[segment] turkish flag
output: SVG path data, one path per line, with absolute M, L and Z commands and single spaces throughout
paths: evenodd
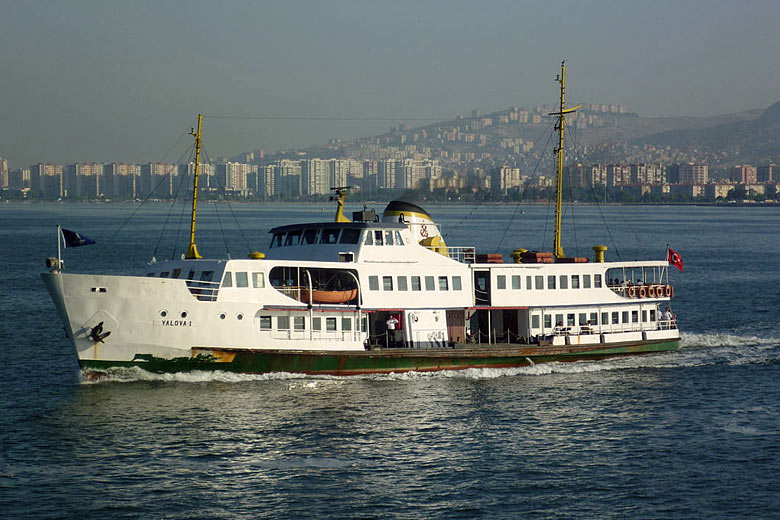
M 684 271 L 682 258 L 681 255 L 670 248 L 667 248 L 667 259 L 668 263 L 676 267 L 682 272 Z

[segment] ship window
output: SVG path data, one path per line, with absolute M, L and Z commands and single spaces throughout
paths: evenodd
M 383 276 L 383 290 L 386 291 L 392 291 L 393 289 L 393 283 L 392 276 Z
M 277 317 L 277 329 L 282 330 L 289 330 L 290 326 L 289 320 L 289 316 L 281 316 Z
M 281 247 L 282 243 L 282 238 L 283 234 L 281 233 L 278 233 L 274 234 L 271 241 L 270 248 L 279 247 Z
M 656 321 L 656 313 L 655 309 L 652 309 L 649 311 L 650 321 Z
M 587 321 L 587 317 L 586 313 L 579 313 L 578 317 L 579 325 L 585 325 L 586 321 Z
M 404 244 L 403 240 L 399 231 L 395 231 L 394 233 L 395 237 L 395 241 L 396 245 L 404 245 Z
M 448 291 L 449 289 L 448 279 L 447 276 L 439 276 L 438 280 L 439 282 L 439 290 L 442 291 Z
M 591 276 L 589 275 L 583 275 L 583 288 L 587 289 L 591 288 Z
M 555 289 L 556 287 L 556 276 L 554 275 L 548 275 L 547 280 L 547 285 L 548 289 Z
M 567 315 L 567 326 L 574 326 L 575 324 L 575 315 L 574 313 L 570 313 L 568 314 Z
M 462 290 L 462 284 L 461 277 L 459 276 L 453 276 L 453 281 L 452 279 L 453 285 L 453 290 L 458 291 Z
M 287 237 L 284 243 L 285 246 L 290 246 L 299 244 L 302 231 L 298 230 L 299 231 L 292 231 L 287 234 Z
M 325 244 L 332 244 L 337 243 L 340 230 L 338 229 L 325 229 L 322 233 L 320 243 Z
M 596 325 L 598 322 L 598 314 L 594 312 L 590 313 L 590 320 L 591 324 Z
M 637 323 L 639 320 L 638 311 L 635 310 L 631 312 L 631 319 L 632 323 Z
M 271 316 L 260 316 L 259 319 L 259 325 L 261 330 L 270 330 L 271 328 L 271 320 L 272 320 Z
M 540 325 L 540 317 L 538 314 L 534 314 L 533 316 L 532 314 L 532 321 L 531 325 L 532 329 L 539 329 Z
M 337 325 L 336 318 L 334 317 L 326 317 L 326 331 L 335 331 L 337 330 L 336 325 Z
M 553 327 L 552 326 L 552 315 L 548 314 L 544 314 L 544 327 L 548 329 Z
M 319 317 L 316 317 L 312 318 L 312 329 L 316 331 L 320 331 L 321 329 L 321 318 Z
M 594 284 L 594 288 L 601 288 L 602 286 L 602 279 L 600 274 L 595 274 L 593 277 Z
M 232 287 L 232 273 L 230 272 L 225 272 L 222 283 L 222 287 Z
M 642 312 L 642 322 L 646 322 L 648 321 L 647 318 L 648 317 L 647 312 L 648 311 L 644 310 Z
M 367 319 L 368 318 L 364 317 L 362 318 L 361 319 L 361 332 L 366 332 L 367 330 Z
M 629 312 L 627 311 L 623 311 L 622 314 L 621 319 L 622 317 L 622 323 L 628 323 L 629 319 Z
M 421 280 L 419 276 L 412 276 L 411 279 L 411 285 L 412 291 L 421 291 Z
M 236 287 L 239 287 L 244 288 L 249 286 L 248 281 L 248 276 L 246 272 L 237 272 L 236 271 L 235 276 Z
M 559 285 L 560 289 L 567 289 L 568 287 L 568 277 L 565 275 L 560 275 L 559 278 Z
M 342 317 L 341 322 L 341 330 L 344 331 L 351 331 L 352 329 L 352 318 L 350 317 Z
M 155 275 L 155 273 L 153 272 L 147 273 L 146 277 L 154 277 Z
M 616 312 L 612 312 L 611 318 L 612 324 L 618 324 L 620 323 L 619 318 L 619 312 L 615 311 Z
M 359 242 L 361 230 L 357 228 L 348 228 L 343 230 L 340 240 L 340 243 L 352 244 L 356 244 Z
M 317 244 L 318 229 L 306 229 L 303 233 L 302 244 Z
M 181 271 L 181 269 L 177 268 L 175 269 L 173 269 L 172 273 L 171 278 L 179 278 Z
M 563 314 L 556 314 L 555 317 L 556 326 L 563 325 Z
M 167 278 L 169 274 L 169 272 L 161 272 L 160 274 L 160 278 Z
M 530 276 L 526 276 L 526 289 L 528 290 L 532 290 L 533 288 L 532 281 L 532 277 Z
M 201 281 L 211 281 L 213 278 L 214 271 L 203 271 L 200 278 Z
M 544 289 L 544 277 L 541 275 L 536 275 L 535 278 L 535 289 L 540 290 Z
M 434 277 L 432 276 L 426 276 L 425 279 L 425 287 L 427 291 L 434 291 L 435 289 Z
M 571 288 L 574 289 L 578 289 L 580 288 L 579 279 L 579 275 L 572 275 L 571 278 Z
M 364 246 L 365 245 L 373 245 L 373 231 L 369 230 L 365 232 Z
M 252 274 L 252 278 L 253 288 L 265 288 L 264 273 L 260 272 L 259 272 L 253 272 Z
M 521 276 L 517 275 L 512 275 L 511 277 L 511 281 L 512 289 L 515 290 L 520 290 L 521 288 Z
M 384 245 L 383 234 L 384 233 L 380 230 L 376 230 L 374 231 L 375 245 L 379 246 Z
M 372 275 L 373 276 L 369 276 L 369 290 L 375 291 L 379 291 L 378 276 Z
M 305 317 L 303 316 L 295 316 L 293 319 L 293 326 L 294 330 L 305 330 Z
M 602 313 L 601 314 L 601 324 L 603 325 L 607 325 L 609 324 L 608 315 L 609 317 L 608 313 L 604 312 Z
M 496 287 L 498 290 L 502 290 L 506 289 L 506 276 L 504 275 L 498 275 L 496 281 Z
M 190 270 L 187 279 L 190 280 L 194 280 L 195 278 L 195 272 L 194 270 Z
M 398 276 L 397 279 L 397 286 L 399 291 L 406 291 L 408 290 L 407 277 L 405 276 Z
M 385 245 L 387 245 L 391 246 L 394 244 L 393 239 L 393 232 L 391 231 L 385 231 Z

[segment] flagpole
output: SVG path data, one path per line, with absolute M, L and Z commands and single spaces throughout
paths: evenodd
M 61 227 L 58 223 L 57 228 L 57 238 L 58 254 L 57 261 L 58 259 L 57 270 L 61 270 L 62 263 L 61 256 L 61 246 L 62 236 Z

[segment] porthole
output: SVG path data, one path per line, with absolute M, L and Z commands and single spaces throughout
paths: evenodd
M 219 316 L 220 319 L 224 320 L 226 318 L 226 314 L 224 313 L 220 313 Z
M 240 320 L 242 320 L 244 316 L 242 316 L 244 315 L 240 313 L 237 315 L 237 319 Z
M 185 318 L 186 318 L 188 314 L 187 311 L 183 311 L 180 313 L 180 317 L 184 319 Z
M 161 310 L 160 312 L 160 316 L 162 317 L 166 317 L 168 313 L 167 314 L 167 310 Z

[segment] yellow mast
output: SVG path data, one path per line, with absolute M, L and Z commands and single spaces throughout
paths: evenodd
M 194 178 L 193 195 L 191 218 L 190 243 L 185 258 L 190 259 L 197 259 L 202 258 L 197 249 L 195 242 L 195 234 L 197 207 L 198 186 L 200 166 L 201 144 L 202 120 L 202 114 L 198 114 L 198 118 L 197 133 L 194 130 L 189 133 L 195 138 L 195 146 L 196 150 Z
M 558 112 L 553 112 L 548 115 L 559 115 L 559 120 L 555 127 L 559 134 L 559 141 L 558 146 L 555 150 L 556 154 L 556 206 L 553 251 L 556 258 L 561 258 L 565 257 L 562 244 L 562 214 L 563 180 L 564 140 L 565 114 L 576 111 L 581 105 L 570 108 L 565 108 L 565 73 L 566 75 L 565 61 L 562 61 L 561 68 L 561 74 L 555 78 L 560 85 L 560 108 Z

